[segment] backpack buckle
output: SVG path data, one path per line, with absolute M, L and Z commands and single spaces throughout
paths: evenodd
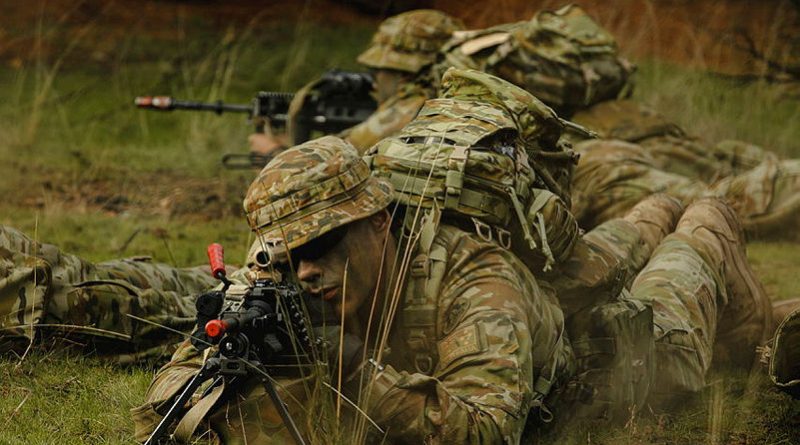
M 430 263 L 428 255 L 424 254 L 418 254 L 412 261 L 410 265 L 410 270 L 411 276 L 415 278 L 428 277 L 430 273 Z
M 497 240 L 501 247 L 507 250 L 511 250 L 511 235 L 510 231 L 497 227 L 495 229 L 497 233 Z
M 487 242 L 492 242 L 493 238 L 492 231 L 492 227 L 476 218 L 472 217 L 471 219 L 475 227 L 475 231 L 478 236 L 483 240 Z

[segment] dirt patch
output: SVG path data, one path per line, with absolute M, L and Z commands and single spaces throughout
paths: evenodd
M 100 177 L 74 177 L 62 171 L 43 166 L 17 165 L 18 171 L 26 177 L 25 187 L 13 193 L 6 193 L 5 205 L 29 208 L 43 208 L 54 203 L 79 212 L 101 212 L 111 215 L 118 215 L 133 212 L 144 215 L 179 217 L 206 221 L 229 217 L 243 217 L 242 200 L 250 180 L 247 174 L 230 173 L 223 176 L 206 179 L 185 176 L 168 170 L 157 172 L 138 173 L 134 176 L 121 173 L 106 172 Z

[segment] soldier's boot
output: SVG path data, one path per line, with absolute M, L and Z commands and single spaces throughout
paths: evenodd
M 773 335 L 779 324 L 784 320 L 792 313 L 800 309 L 800 297 L 778 301 L 772 303 L 772 317 L 775 329 L 772 330 L 770 335 Z
M 639 230 L 642 239 L 651 253 L 666 235 L 673 232 L 680 217 L 684 209 L 680 201 L 675 198 L 665 194 L 655 194 L 644 199 L 627 212 L 623 219 L 633 224 Z
M 697 201 L 689 206 L 678 223 L 675 233 L 696 250 L 719 276 L 720 291 L 717 296 L 717 340 L 714 346 L 714 363 L 726 362 L 744 366 L 751 366 L 756 356 L 755 349 L 766 342 L 773 328 L 771 304 L 761 284 L 748 262 L 745 250 L 745 242 L 743 230 L 736 214 L 727 204 L 717 198 L 708 198 Z
M 800 400 L 800 307 L 785 316 L 779 323 L 770 347 L 764 348 L 766 355 L 762 356 L 768 363 L 768 372 L 771 380 L 778 388 Z

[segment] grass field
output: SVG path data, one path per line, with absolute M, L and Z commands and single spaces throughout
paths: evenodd
M 146 254 L 158 261 L 184 266 L 205 262 L 205 245 L 215 241 L 224 243 L 230 262 L 242 262 L 250 238 L 241 212 L 241 199 L 253 173 L 224 171 L 217 161 L 224 152 L 245 152 L 246 135 L 252 130 L 241 115 L 160 114 L 134 110 L 131 99 L 140 94 L 170 94 L 186 98 L 245 102 L 259 89 L 292 91 L 327 67 L 355 68 L 354 57 L 368 41 L 372 28 L 361 24 L 345 27 L 275 25 L 267 29 L 220 29 L 204 19 L 195 19 L 174 33 L 184 36 L 169 44 L 145 35 L 123 37 L 106 55 L 81 61 L 70 48 L 87 44 L 41 30 L 40 42 L 62 49 L 9 61 L 0 70 L 0 123 L 0 194 L 0 223 L 17 227 L 36 239 L 52 243 L 92 261 Z M 128 410 L 139 403 L 155 369 L 149 366 L 120 368 L 46 347 L 20 360 L 15 357 L 0 358 L 0 444 L 133 443 Z M 574 429 L 562 436 L 544 438 L 541 443 L 706 444 L 800 444 L 800 404 L 772 390 L 762 373 L 720 370 L 711 375 L 709 388 L 671 415 L 644 413 L 621 429 Z M 739 138 L 767 146 L 788 157 L 800 157 L 800 100 L 786 93 L 785 86 L 759 82 L 744 83 L 646 60 L 640 66 L 636 98 L 657 107 L 696 134 L 712 140 Z M 772 299 L 800 296 L 800 244 L 753 242 L 748 252 Z M 92 32 L 105 25 L 91 22 Z

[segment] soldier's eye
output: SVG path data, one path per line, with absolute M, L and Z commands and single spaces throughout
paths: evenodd
M 332 250 L 342 241 L 347 233 L 347 229 L 348 225 L 344 225 L 328 232 L 306 243 L 291 250 L 290 257 L 293 264 L 297 267 L 301 261 L 316 261 L 328 254 Z

